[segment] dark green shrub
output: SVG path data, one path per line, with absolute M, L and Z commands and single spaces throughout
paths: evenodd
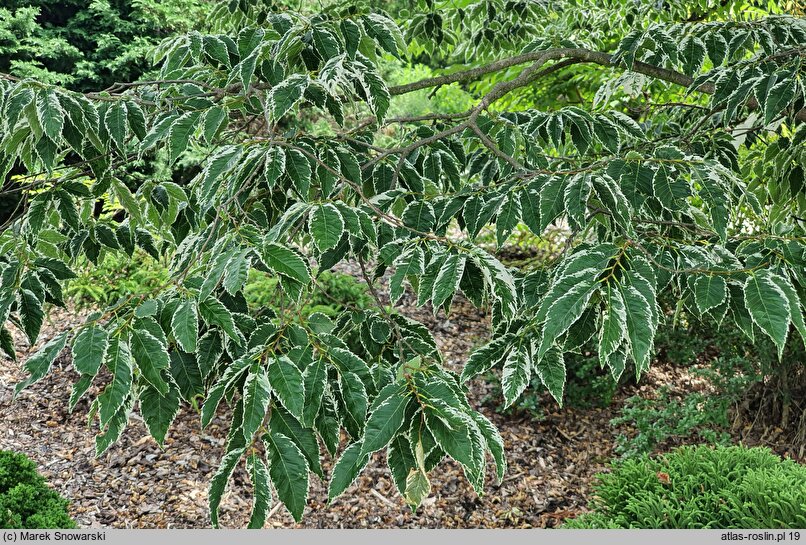
M 152 48 L 164 38 L 173 34 L 188 31 L 202 19 L 209 9 L 209 4 L 201 0 L 173 0 L 160 2 L 153 0 L 111 0 L 104 2 L 93 2 L 37 0 L 33 1 L 0 1 L 0 71 L 20 77 L 32 77 L 44 82 L 61 84 L 79 91 L 95 91 L 103 89 L 117 82 L 130 82 L 139 78 L 149 67 L 148 57 Z
M 24 455 L 8 451 L 0 451 L 0 528 L 6 529 L 41 528 L 75 528 L 76 524 L 67 513 L 68 501 L 46 486 L 45 480 L 37 471 L 35 463 Z
M 748 448 L 739 446 L 715 447 L 704 446 L 682 447 L 664 455 L 652 458 L 647 455 L 615 462 L 611 472 L 599 475 L 591 512 L 567 522 L 564 528 L 803 528 L 806 524 L 806 467 L 789 460 L 783 460 L 765 448 Z

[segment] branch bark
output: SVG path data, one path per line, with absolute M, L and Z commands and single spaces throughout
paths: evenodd
M 564 66 L 581 63 L 590 63 L 608 67 L 619 66 L 610 54 L 581 48 L 556 48 L 547 50 L 531 52 L 490 63 L 486 65 L 466 70 L 425 79 L 403 85 L 390 87 L 390 94 L 394 96 L 405 94 L 419 90 L 459 82 L 472 81 L 493 73 L 523 64 L 534 62 L 542 64 L 548 61 L 564 59 Z M 685 87 L 690 87 L 694 79 L 683 73 L 635 60 L 632 66 L 632 71 L 657 79 Z M 706 82 L 698 87 L 697 91 L 712 95 L 715 91 L 714 83 Z M 806 122 L 806 107 L 797 112 L 796 118 Z M 748 102 L 748 107 L 754 109 L 758 107 L 757 101 L 752 97 Z M 794 54 L 798 51 L 792 51 L 788 54 Z

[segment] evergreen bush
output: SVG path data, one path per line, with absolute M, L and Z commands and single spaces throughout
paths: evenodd
M 45 480 L 37 471 L 35 463 L 23 454 L 0 450 L 0 529 L 76 528 L 76 524 L 70 517 L 67 510 L 68 502 L 56 492 L 47 487 Z
M 642 456 L 615 462 L 612 472 L 599 475 L 591 512 L 565 523 L 564 528 L 651 528 L 655 529 L 732 528 L 806 528 L 806 467 L 791 460 L 783 460 L 766 448 L 749 448 L 741 446 L 715 447 L 700 445 L 680 448 L 659 457 Z

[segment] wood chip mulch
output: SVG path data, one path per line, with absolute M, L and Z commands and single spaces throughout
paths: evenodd
M 14 335 L 20 363 L 0 359 L 0 448 L 21 451 L 34 459 L 52 486 L 71 501 L 71 514 L 82 527 L 149 528 L 208 528 L 207 487 L 222 453 L 229 419 L 224 409 L 207 429 L 200 430 L 198 415 L 189 408 L 182 409 L 168 435 L 164 452 L 148 435 L 141 419 L 134 413 L 121 441 L 98 459 L 94 454 L 94 437 L 98 424 L 87 425 L 88 404 L 85 397 L 71 414 L 67 409 L 72 385 L 78 379 L 66 351 L 58 358 L 50 375 L 12 400 L 14 384 L 24 377 L 20 364 L 32 351 L 15 330 Z M 544 419 L 537 421 L 528 417 L 506 417 L 481 404 L 491 387 L 480 379 L 472 382 L 470 401 L 496 423 L 506 443 L 509 469 L 501 484 L 495 483 L 492 462 L 488 469 L 488 480 L 483 497 L 476 496 L 457 464 L 446 460 L 431 474 L 432 494 L 414 514 L 396 491 L 381 453 L 377 454 L 357 482 L 331 505 L 327 506 L 327 484 L 312 475 L 308 507 L 302 524 L 297 525 L 277 501 L 265 526 L 270 527 L 340 528 L 503 528 L 553 527 L 585 510 L 594 474 L 605 469 L 612 456 L 617 431 L 608 422 L 616 415 L 617 403 L 603 409 L 559 409 L 549 397 L 544 398 Z M 410 298 L 402 311 L 430 326 L 450 367 L 457 370 L 471 348 L 487 339 L 489 325 L 484 315 L 464 301 L 458 299 L 450 316 L 433 316 L 427 308 L 413 308 Z M 249 517 L 251 490 L 242 468 L 237 471 L 222 502 L 220 520 L 223 527 L 245 527 Z M 55 310 L 42 335 L 43 343 L 58 332 L 83 322 L 83 313 Z M 334 461 L 326 458 L 323 464 L 327 476 Z

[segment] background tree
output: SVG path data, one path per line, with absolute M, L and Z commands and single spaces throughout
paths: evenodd
M 423 3 L 400 27 L 386 14 L 356 6 L 326 5 L 323 12 L 255 10 L 249 3 L 227 2 L 214 11 L 217 29 L 170 38 L 154 54 L 160 70 L 152 80 L 119 83 L 104 91 L 84 94 L 30 79 L 1 81 L 0 173 L 21 165 L 24 212 L 0 233 L 0 314 L 36 343 L 47 304 L 63 304 L 62 289 L 78 259 L 98 263 L 111 253 L 132 256 L 136 247 L 170 264 L 171 279 L 150 292 L 132 294 L 93 314 L 81 328 L 54 337 L 24 364 L 30 374 L 17 391 L 44 377 L 58 354 L 69 346 L 80 378 L 70 400 L 74 406 L 105 367 L 111 377 L 90 410 L 100 424 L 96 450 L 103 452 L 121 436 L 136 405 L 154 438 L 161 444 L 182 402 L 201 402 L 201 424 L 207 426 L 223 402 L 233 407 L 226 453 L 209 489 L 212 524 L 229 476 L 244 461 L 256 491 L 251 526 L 262 527 L 273 491 L 298 521 L 303 516 L 310 473 L 323 477 L 318 442 L 338 459 L 329 478 L 331 499 L 345 491 L 377 450 L 385 449 L 394 484 L 413 507 L 430 493 L 428 474 L 446 455 L 458 461 L 475 490 L 482 491 L 489 453 L 500 480 L 506 469 L 503 443 L 493 424 L 466 402 L 466 381 L 494 367 L 503 367 L 503 395 L 511 405 L 536 375 L 561 404 L 566 376 L 564 354 L 594 338 L 600 361 L 616 379 L 629 367 L 639 377 L 648 369 L 662 312 L 657 297 L 671 293 L 678 309 L 733 322 L 749 337 L 767 336 L 781 353 L 790 335 L 804 337 L 804 107 L 803 66 L 806 20 L 778 13 L 763 13 L 751 3 L 608 3 L 603 6 L 493 0 L 479 3 Z M 472 353 L 459 375 L 445 368 L 429 330 L 392 308 L 407 288 L 424 304 L 449 312 L 457 292 L 491 314 L 495 340 Z M 540 237 L 551 224 L 567 228 L 563 252 L 550 264 L 520 270 L 507 267 L 474 240 L 490 224 L 501 247 L 520 222 Z M 335 319 L 299 311 L 319 289 L 319 276 L 345 259 L 358 263 L 376 305 L 351 309 Z M 403 117 L 388 114 L 398 96 L 459 85 L 470 95 L 467 109 Z M 161 158 L 168 165 L 197 157 L 200 170 L 190 181 L 145 178 L 133 189 L 122 178 L 134 159 Z M 276 310 L 249 307 L 242 290 L 251 268 L 272 274 L 287 304 Z M 388 86 L 389 70 L 417 54 L 448 68 L 424 79 Z M 375 281 L 389 270 L 388 306 Z M 118 206 L 124 213 L 96 213 L 100 200 Z M 15 357 L 5 324 L 0 331 L 1 347 Z M 541 94 L 564 88 L 558 102 Z M 340 449 L 340 429 L 350 438 Z

